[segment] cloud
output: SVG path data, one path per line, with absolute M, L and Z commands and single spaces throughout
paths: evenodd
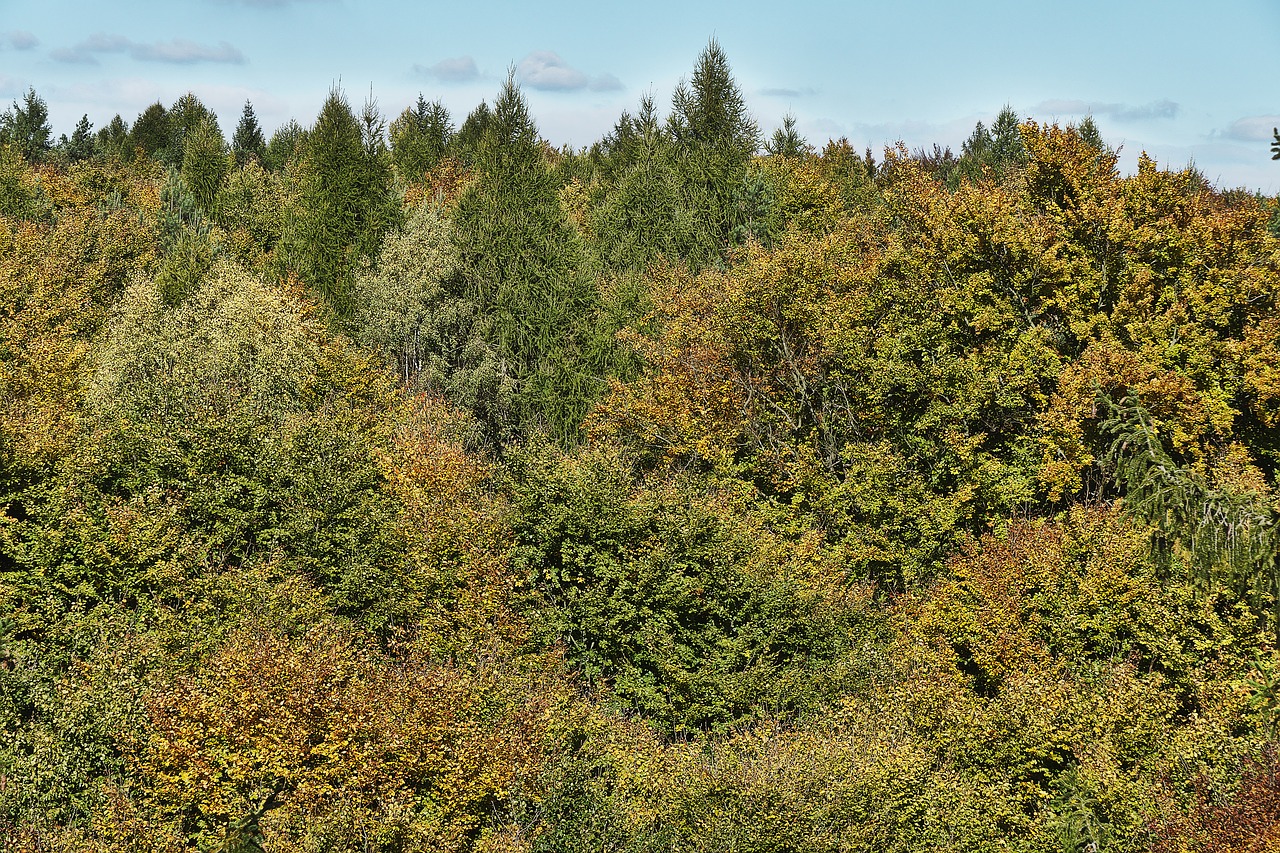
M 176 39 L 165 42 L 145 43 L 134 42 L 124 36 L 98 33 L 72 47 L 57 49 L 51 52 L 51 57 L 60 62 L 74 64 L 98 64 L 100 54 L 125 53 L 137 61 L 177 64 L 193 64 L 203 62 L 241 64 L 245 61 L 243 54 L 233 46 L 223 41 L 216 46 L 204 45 L 182 39 Z
M 26 31 L 19 31 L 15 30 L 0 34 L 0 47 L 7 47 L 16 50 L 28 50 L 32 49 L 38 45 L 39 41 L 34 34 Z
M 786 98 L 795 98 L 811 96 L 817 94 L 817 89 L 810 87 L 800 88 L 802 89 L 782 88 L 764 88 L 759 90 L 759 94 L 763 96 Z
M 443 59 L 430 66 L 413 65 L 414 72 L 447 83 L 463 83 L 475 81 L 481 76 L 475 61 L 470 55 Z
M 1247 142 L 1273 141 L 1273 129 L 1280 126 L 1280 115 L 1261 115 L 1241 118 L 1232 123 L 1226 130 L 1224 135 L 1231 139 Z
M 568 65 L 559 55 L 551 51 L 535 51 L 523 58 L 516 66 L 517 77 L 521 83 L 531 88 L 546 91 L 580 91 L 588 89 L 595 91 L 615 91 L 623 88 L 622 84 L 613 74 L 604 74 L 593 77 Z
M 1100 102 L 1096 103 L 1073 99 L 1052 99 L 1041 102 L 1033 108 L 1033 112 L 1057 115 L 1094 115 L 1107 116 L 1121 122 L 1136 122 L 1152 120 L 1176 118 L 1180 110 L 1180 105 L 1168 99 L 1164 99 L 1143 105 L 1134 105 L 1119 103 Z

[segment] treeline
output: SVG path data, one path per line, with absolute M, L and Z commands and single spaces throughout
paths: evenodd
M 335 88 L 307 128 L 291 122 L 267 139 L 248 104 L 230 140 L 195 94 L 54 142 L 34 89 L 0 122 L 0 838 L 12 850 L 951 851 L 1266 851 L 1280 844 L 1277 469 L 1280 459 L 1280 253 L 1275 200 L 1213 187 L 1193 169 L 1162 171 L 1145 155 L 1127 178 L 1094 125 L 1043 125 L 1005 110 L 960 149 L 856 151 L 843 139 L 812 148 L 790 118 L 767 140 L 749 115 L 722 50 L 712 41 L 663 112 L 649 96 L 591 148 L 559 151 L 542 140 L 513 79 L 460 122 L 423 97 L 389 123 L 372 99 L 358 110 Z

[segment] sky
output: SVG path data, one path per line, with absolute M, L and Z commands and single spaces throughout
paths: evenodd
M 1132 172 L 1143 150 L 1167 169 L 1193 164 L 1218 187 L 1280 193 L 1280 162 L 1269 159 L 1272 128 L 1280 124 L 1280 0 L 966 0 L 786 3 L 743 0 L 733 3 L 656 0 L 624 4 L 593 2 L 414 2 L 390 0 L 0 0 L 0 106 L 8 106 L 32 87 L 47 102 L 55 134 L 70 134 L 82 114 L 98 129 L 118 113 L 130 123 L 156 100 L 168 107 L 189 90 L 216 112 L 229 138 L 248 99 L 268 134 L 290 118 L 309 126 L 332 87 L 339 86 L 357 111 L 371 95 L 389 121 L 422 96 L 445 103 L 458 125 L 479 102 L 492 99 L 513 71 L 542 135 L 555 145 L 587 146 L 609 132 L 623 110 L 633 111 L 647 93 L 665 114 L 673 91 L 712 37 L 723 47 L 751 113 L 767 136 L 791 113 L 811 145 L 846 136 L 856 148 L 949 146 L 957 152 L 978 121 L 989 124 L 1004 105 L 1037 122 L 1074 123 L 1091 114 L 1108 144 L 1121 149 L 1121 171 Z

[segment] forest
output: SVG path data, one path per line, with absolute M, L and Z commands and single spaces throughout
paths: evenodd
M 790 116 L 768 137 L 750 115 L 722 48 L 712 40 L 667 101 L 647 96 L 589 148 L 556 148 L 542 139 L 514 77 L 464 118 L 421 96 L 394 118 L 333 88 L 312 122 L 263 131 L 249 102 L 230 137 L 196 94 L 54 140 L 45 103 L 33 88 L 0 117 L 0 841 L 6 851 L 479 851 L 483 853 L 1258 852 L 1280 850 L 1280 216 L 1276 199 L 1214 186 L 1194 168 L 1164 169 L 1144 154 L 1128 176 L 1091 119 L 1065 127 L 1004 111 L 952 149 L 856 151 L 846 139 L 811 145 Z

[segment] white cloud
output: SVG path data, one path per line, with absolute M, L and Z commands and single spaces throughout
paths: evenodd
M 415 73 L 421 74 L 445 83 L 463 83 L 475 81 L 481 76 L 475 61 L 470 55 L 443 59 L 430 66 L 415 65 L 413 69 Z
M 60 48 L 51 52 L 51 57 L 60 62 L 74 64 L 99 64 L 98 56 L 102 54 L 126 53 L 135 61 L 160 62 L 173 64 L 218 63 L 241 64 L 245 61 L 243 54 L 236 48 L 226 42 L 221 42 L 216 46 L 205 45 L 183 39 L 175 39 L 165 42 L 137 43 L 121 35 L 98 33 L 69 48 Z
M 1225 132 L 1225 136 L 1232 139 L 1248 142 L 1269 141 L 1273 139 L 1274 128 L 1280 126 L 1280 115 L 1261 115 L 1241 118 L 1232 123 Z
M 759 94 L 763 96 L 782 98 L 796 98 L 812 96 L 817 94 L 818 90 L 811 87 L 807 87 L 798 89 L 790 88 L 781 88 L 771 87 L 759 89 Z
M 568 65 L 559 55 L 551 51 L 535 51 L 523 58 L 516 67 L 517 78 L 522 84 L 534 89 L 546 91 L 579 91 L 588 89 L 595 91 L 616 91 L 623 88 L 621 82 L 611 74 L 604 74 L 593 77 Z
M 16 50 L 30 50 L 37 46 L 39 42 L 35 35 L 27 31 L 19 31 L 15 30 L 6 32 L 0 35 L 0 47 L 8 46 L 6 47 Z
M 1037 104 L 1032 111 L 1037 114 L 1062 115 L 1085 115 L 1106 116 L 1121 122 L 1136 122 L 1157 119 L 1175 119 L 1180 111 L 1180 105 L 1168 99 L 1164 99 L 1140 105 L 1109 102 L 1091 102 L 1075 99 L 1050 99 Z

